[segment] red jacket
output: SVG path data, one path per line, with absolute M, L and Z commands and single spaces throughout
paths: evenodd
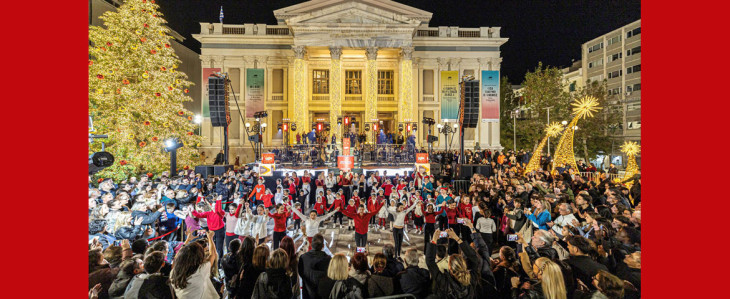
M 367 208 L 369 212 L 371 212 L 375 211 L 375 207 L 377 206 L 378 200 L 376 199 L 375 201 L 371 200 L 368 200 L 367 203 Z
M 448 219 L 448 224 L 455 224 L 457 223 L 456 220 L 457 217 L 460 217 L 459 209 L 458 208 L 452 209 L 447 208 L 449 207 L 445 207 L 444 209 L 447 215 Z
M 292 213 L 292 219 L 296 220 L 301 219 L 296 213 Z M 301 213 L 302 213 L 302 208 L 298 208 L 300 209 L 296 209 Z
M 472 221 L 473 221 L 473 216 L 472 205 L 470 204 L 460 204 L 458 208 L 460 209 L 460 213 L 462 218 L 467 218 Z
M 268 216 L 274 219 L 274 231 L 277 232 L 284 232 L 286 229 L 286 220 L 289 216 L 289 212 L 286 212 L 282 214 L 278 213 L 268 213 Z
M 348 205 L 343 209 L 349 213 L 354 214 L 358 211 L 357 210 L 358 206 L 356 205 Z
M 329 210 L 333 210 L 338 207 L 340 207 L 340 211 L 344 210 L 345 208 L 345 204 L 343 199 L 341 198 L 336 198 L 333 202 L 331 206 L 326 209 Z
M 261 200 L 262 200 L 264 205 L 267 209 L 272 206 L 272 204 L 271 199 L 273 198 L 273 194 L 264 194 L 261 196 Z
M 317 211 L 318 215 L 323 215 L 326 208 L 326 204 L 323 200 L 322 202 L 319 202 L 315 203 L 314 208 Z
M 390 184 L 384 184 L 381 186 L 384 190 L 384 195 L 387 197 L 389 197 L 391 193 L 392 189 L 394 186 Z
M 422 205 L 421 208 L 423 213 L 425 217 L 425 223 L 435 223 L 436 221 L 436 216 L 441 213 L 436 211 L 428 213 L 424 207 L 426 205 Z
M 193 216 L 197 218 L 207 218 L 207 223 L 209 230 L 215 231 L 224 228 L 225 224 L 224 219 L 225 212 L 221 209 L 221 200 L 217 200 L 214 211 L 203 212 L 201 213 L 194 211 L 192 213 Z
M 357 233 L 362 235 L 367 234 L 369 221 L 373 216 L 377 214 L 378 210 L 384 205 L 384 202 L 380 202 L 376 205 L 376 209 L 374 211 L 367 213 L 361 215 L 356 213 L 351 213 L 345 210 L 343 213 L 344 215 L 353 219 L 355 226 L 355 230 Z

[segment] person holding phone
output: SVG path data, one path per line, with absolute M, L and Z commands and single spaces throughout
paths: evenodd
M 551 216 L 549 211 L 550 207 L 549 203 L 543 199 L 535 200 L 534 209 L 535 207 L 534 214 L 530 208 L 525 212 L 527 219 L 533 222 L 534 226 L 536 226 L 540 229 L 545 230 L 549 230 L 547 223 L 551 221 Z

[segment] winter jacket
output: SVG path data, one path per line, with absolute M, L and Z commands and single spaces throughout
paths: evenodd
M 224 221 L 223 216 L 224 218 L 225 213 L 222 209 L 221 204 L 221 200 L 217 200 L 215 206 L 215 211 L 201 212 L 193 211 L 192 215 L 197 218 L 206 218 L 207 222 L 208 229 L 214 231 L 224 228 Z
M 127 275 L 124 271 L 120 271 L 117 275 L 115 280 L 111 284 L 108 290 L 109 297 L 113 299 L 118 298 L 123 298 L 125 290 L 132 279 L 135 275 Z
M 173 299 L 172 290 L 168 282 L 170 278 L 159 273 L 151 274 L 143 273 L 135 276 L 129 284 L 124 294 L 124 299 Z
M 394 282 L 393 278 L 384 276 L 379 274 L 375 274 L 370 276 L 366 283 L 368 294 L 371 297 L 389 296 L 394 294 Z
M 89 289 L 93 288 L 96 284 L 101 283 L 102 287 L 99 293 L 99 299 L 104 299 L 109 298 L 108 290 L 115 278 L 118 274 L 120 270 L 119 268 L 111 268 L 107 266 L 93 272 L 89 274 Z
M 285 269 L 267 269 L 265 272 L 261 273 L 256 281 L 251 298 L 272 299 L 277 298 L 284 299 L 288 299 L 292 298 L 292 292 L 291 279 L 287 275 Z
M 141 225 L 151 225 L 155 223 L 157 221 L 161 214 L 161 212 L 155 212 L 153 213 L 149 211 L 132 211 L 131 216 L 132 219 L 135 219 L 139 217 L 143 218 Z
M 382 272 L 381 275 L 389 277 L 394 277 L 399 273 L 404 270 L 404 267 L 402 263 L 396 260 L 392 257 L 388 257 L 386 260 L 386 264 L 385 268 Z
M 360 282 L 350 276 L 345 280 L 339 281 L 335 281 L 326 276 L 318 282 L 318 290 L 319 298 L 333 298 L 338 299 L 347 297 L 348 298 L 368 298 L 367 290 Z
M 303 285 L 303 289 L 302 293 L 304 299 L 312 298 L 310 299 L 320 298 L 318 294 L 318 284 L 321 279 L 326 276 L 331 257 L 322 251 L 312 250 L 300 256 L 298 263 L 298 272 L 301 277 Z
M 431 274 L 433 283 L 433 293 L 439 298 L 476 298 L 476 286 L 480 276 L 479 270 L 474 267 L 470 267 L 471 280 L 469 286 L 461 285 L 447 270 L 444 274 L 440 271 L 435 261 L 436 251 L 436 247 L 433 243 L 429 242 L 426 247 L 426 263 Z M 462 242 L 459 246 L 467 260 L 467 264 L 474 265 L 479 265 L 479 259 L 475 252 L 467 242 Z
M 115 234 L 116 239 L 120 239 L 118 240 L 125 239 L 130 240 L 130 243 L 136 239 L 142 236 L 144 232 L 143 226 L 139 225 L 141 226 L 125 226 L 117 228 L 117 230 Z
M 422 299 L 430 294 L 430 275 L 428 270 L 415 266 L 409 266 L 409 267 L 397 274 L 394 280 L 395 289 L 398 294 L 412 294 L 418 299 Z
M 254 267 L 250 264 L 243 265 L 243 275 L 240 281 L 241 282 L 237 290 L 238 292 L 236 298 L 251 298 L 258 278 L 260 274 L 264 272 L 264 269 L 259 269 Z

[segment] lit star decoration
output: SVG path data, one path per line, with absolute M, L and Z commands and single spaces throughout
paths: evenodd
M 197 165 L 199 151 L 194 147 L 202 141 L 201 135 L 187 133 L 195 131 L 196 125 L 186 117 L 193 114 L 184 108 L 183 103 L 192 100 L 185 92 L 192 84 L 184 72 L 173 72 L 181 62 L 171 44 L 170 30 L 165 27 L 166 22 L 158 10 L 159 6 L 148 0 L 127 0 L 118 8 L 101 15 L 105 27 L 89 26 L 89 114 L 92 118 L 98 134 L 106 134 L 110 137 L 105 140 L 106 150 L 122 163 L 116 163 L 95 175 L 104 178 L 125 179 L 130 176 L 148 173 L 159 173 L 169 168 L 169 154 L 161 150 L 165 139 L 172 137 L 180 138 L 185 146 L 177 151 L 178 165 Z M 101 142 L 90 143 L 89 152 L 95 152 L 101 150 Z
M 628 179 L 632 177 L 638 173 L 638 166 L 635 156 L 640 153 L 640 146 L 636 142 L 630 141 L 626 141 L 620 148 L 622 152 L 627 155 L 628 162 L 623 179 L 624 180 Z M 634 182 L 633 180 L 626 183 L 627 187 L 630 189 Z
M 563 127 L 557 122 L 553 122 L 547 127 L 545 129 L 546 134 L 541 141 L 536 149 L 527 166 L 524 173 L 527 174 L 531 172 L 539 169 L 539 163 L 542 156 L 542 151 L 547 142 L 548 138 L 558 136 L 563 129 Z
M 595 112 L 596 112 L 602 108 L 598 106 L 598 100 L 594 97 L 590 96 L 586 96 L 577 100 L 571 104 L 574 108 L 572 109 L 574 117 L 570 123 L 569 123 L 560 139 L 555 152 L 555 158 L 553 159 L 552 170 L 553 175 L 557 173 L 557 168 L 562 166 L 563 167 L 570 166 L 572 170 L 577 171 L 578 169 L 575 159 L 573 141 L 575 128 L 577 124 L 578 120 L 589 117 L 593 117 Z

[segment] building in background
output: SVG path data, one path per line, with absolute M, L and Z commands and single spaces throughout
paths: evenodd
M 611 153 L 614 164 L 625 164 L 619 148 L 624 141 L 635 141 L 640 144 L 641 133 L 641 20 L 636 21 L 591 40 L 582 45 L 582 61 L 583 81 L 598 81 L 606 79 L 609 102 L 622 106 L 623 114 L 623 122 L 621 134 L 613 137 L 615 141 Z M 640 163 L 640 153 L 637 159 Z
M 585 86 L 585 78 L 584 80 L 583 75 L 582 60 L 572 62 L 571 66 L 561 69 L 565 85 L 565 91 L 570 92 L 574 92 L 579 90 Z
M 178 33 L 171 29 L 170 34 L 173 37 L 170 43 L 176 54 L 182 62 L 178 67 L 178 70 L 186 74 L 193 85 L 189 87 L 190 92 L 188 94 L 194 101 L 184 103 L 185 108 L 197 115 L 201 113 L 201 67 L 199 54 L 182 45 L 184 38 Z M 89 24 L 95 26 L 104 26 L 103 21 L 99 17 L 105 12 L 114 10 L 123 4 L 123 0 L 89 0 Z
M 203 82 L 212 71 L 227 72 L 240 107 L 231 99 L 231 120 L 229 135 L 232 157 L 239 155 L 247 161 L 249 144 L 244 124 L 254 122 L 253 113 L 264 110 L 269 114 L 263 121 L 269 125 L 262 139 L 265 146 L 282 146 L 283 137 L 276 124 L 286 119 L 297 123 L 298 132 L 310 131 L 314 123 L 329 122 L 339 142 L 345 128 L 338 128 L 336 121 L 339 116 L 355 118 L 348 132 L 364 133 L 365 126 L 376 120 L 385 131 L 396 132 L 399 123 L 417 122 L 417 146 L 426 146 L 427 130 L 420 121 L 425 117 L 433 118 L 438 124 L 447 119 L 444 97 L 458 99 L 458 92 L 449 94 L 444 86 L 448 80 L 458 83 L 461 77 L 470 75 L 481 81 L 482 71 L 500 71 L 500 46 L 508 40 L 500 36 L 500 27 L 461 28 L 457 27 L 428 27 L 432 13 L 389 0 L 313 0 L 273 11 L 277 25 L 201 23 L 201 32 L 193 36 L 201 43 Z M 500 148 L 498 113 L 496 122 L 482 119 L 476 129 L 465 129 L 465 147 L 470 148 L 477 142 L 484 148 Z M 208 137 L 203 148 L 211 151 L 220 147 L 222 136 L 219 129 L 211 126 L 206 100 L 201 107 L 204 116 L 203 135 Z M 443 134 L 431 133 L 440 136 L 436 148 L 444 148 Z M 458 136 L 450 144 L 450 148 L 458 148 Z M 208 98 L 204 87 L 200 92 L 203 99 Z

